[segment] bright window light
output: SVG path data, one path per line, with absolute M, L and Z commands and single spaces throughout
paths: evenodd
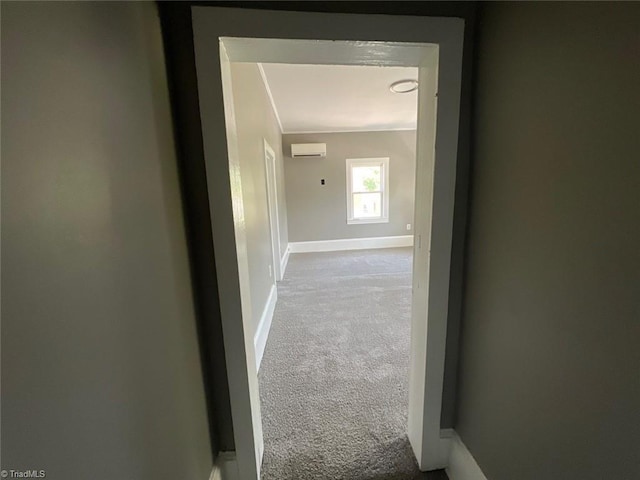
M 347 224 L 376 223 L 387 223 L 389 219 L 389 194 L 388 190 L 389 158 L 364 158 L 360 159 L 346 159 L 347 173 Z

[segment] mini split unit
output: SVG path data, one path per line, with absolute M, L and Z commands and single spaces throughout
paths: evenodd
M 326 157 L 326 143 L 307 143 L 303 144 L 291 144 L 291 158 L 296 158 Z

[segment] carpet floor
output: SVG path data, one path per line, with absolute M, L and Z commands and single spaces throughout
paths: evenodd
M 412 252 L 410 248 L 388 249 L 291 255 L 285 276 L 278 286 L 278 300 L 259 374 L 265 449 L 262 473 L 262 480 L 389 480 L 446 479 L 444 472 L 420 473 L 406 436 L 410 324 Z

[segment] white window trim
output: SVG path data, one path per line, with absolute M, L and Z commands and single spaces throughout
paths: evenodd
M 346 159 L 346 175 L 347 209 L 347 224 L 364 224 L 389 223 L 389 157 L 381 157 L 379 158 L 368 158 Z M 354 218 L 353 213 L 352 171 L 352 167 L 357 166 L 378 166 L 380 164 L 382 168 L 381 183 L 382 202 L 381 209 L 381 216 L 372 218 Z

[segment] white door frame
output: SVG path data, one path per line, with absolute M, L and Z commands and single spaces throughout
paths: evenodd
M 280 251 L 281 247 L 278 208 L 276 162 L 276 156 L 274 151 L 265 138 L 263 139 L 264 145 L 265 167 L 265 177 L 269 219 L 271 242 L 272 250 L 274 282 L 282 280 L 283 275 L 281 261 Z
M 420 66 L 419 111 L 417 154 L 411 361 L 408 436 L 421 469 L 430 470 L 447 467 L 450 441 L 442 436 L 440 426 L 448 309 L 449 284 L 459 117 L 464 21 L 457 18 L 423 17 L 271 11 L 195 6 L 192 10 L 195 54 L 204 150 L 222 322 L 236 450 L 238 477 L 242 480 L 258 480 L 263 448 L 255 355 L 250 327 L 251 309 L 248 299 L 248 269 L 237 139 L 229 61 L 406 66 Z M 291 47 L 290 39 L 311 41 Z

